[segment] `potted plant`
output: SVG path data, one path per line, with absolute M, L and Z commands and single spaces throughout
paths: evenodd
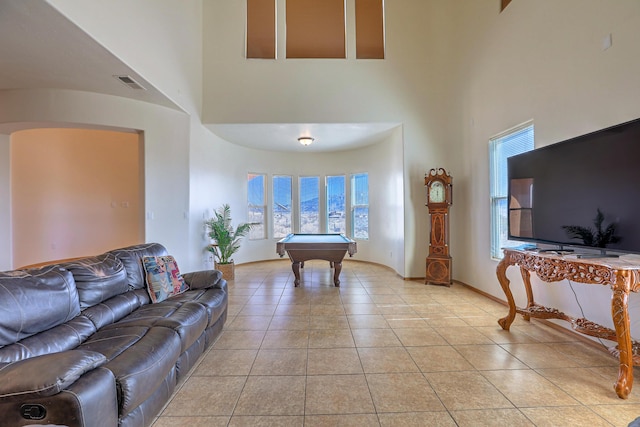
M 207 246 L 207 249 L 214 254 L 215 268 L 223 273 L 223 277 L 228 280 L 234 280 L 234 260 L 230 257 L 240 249 L 240 240 L 250 231 L 252 224 L 248 223 L 241 223 L 233 230 L 230 208 L 229 204 L 225 204 L 214 212 L 214 217 L 206 221 L 206 225 L 209 230 L 208 236 L 213 240 L 212 244 Z

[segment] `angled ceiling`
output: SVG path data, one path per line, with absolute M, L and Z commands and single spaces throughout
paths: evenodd
M 22 1 L 0 1 L 0 90 L 13 89 L 40 89 L 47 88 L 86 91 L 130 98 L 174 108 L 178 108 L 174 103 L 124 63 L 49 5 L 41 0 L 26 0 Z M 130 88 L 114 77 L 114 75 L 128 75 L 140 83 L 146 90 Z
M 136 72 L 43 0 L 0 1 L 0 90 L 23 89 L 60 89 L 84 91 L 129 98 L 177 109 L 181 108 Z M 269 123 L 265 124 L 215 124 L 206 125 L 212 132 L 229 142 L 256 149 L 280 151 L 303 151 L 310 152 L 347 150 L 375 143 L 387 136 L 398 123 L 348 123 L 344 124 L 308 123 Z M 113 76 L 130 76 L 146 89 L 132 89 Z M 299 136 L 311 136 L 316 139 L 311 146 L 304 147 L 296 141 Z M 14 128 L 3 126 L 0 130 L 12 132 Z

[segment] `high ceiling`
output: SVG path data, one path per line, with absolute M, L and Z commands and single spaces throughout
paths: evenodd
M 39 89 L 48 88 L 86 91 L 125 97 L 176 108 L 176 105 L 130 68 L 44 1 L 36 0 L 12 1 L 0 1 L 0 90 L 11 89 Z M 147 90 L 131 89 L 113 76 L 128 75 L 140 83 Z
M 316 152 L 339 151 L 353 149 L 373 144 L 382 140 L 389 136 L 393 129 L 397 127 L 398 123 L 327 123 L 317 124 L 302 123 L 288 124 L 279 123 L 277 124 L 229 124 L 207 125 L 210 130 L 225 140 L 251 148 L 274 151 L 291 152 Z M 310 146 L 304 146 L 296 140 L 302 136 L 309 136 L 315 139 Z
M 0 1 L 0 90 L 23 89 L 65 89 L 92 92 L 124 97 L 174 108 L 179 108 L 175 103 L 150 83 L 44 1 L 40 0 Z M 268 124 L 207 124 L 209 129 L 222 138 L 236 144 L 258 149 L 281 151 L 330 151 L 351 149 L 378 142 L 396 127 L 397 123 L 336 124 L 318 123 L 272 123 Z M 132 89 L 114 76 L 129 76 L 145 89 Z M 316 138 L 312 146 L 304 147 L 296 141 L 302 134 Z M 0 133 L 9 133 L 25 125 L 19 124 L 0 124 Z

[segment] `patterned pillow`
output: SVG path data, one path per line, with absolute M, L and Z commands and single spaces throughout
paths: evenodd
M 146 275 L 146 283 L 148 292 L 153 303 L 161 302 L 174 295 L 180 294 L 189 289 L 181 275 L 174 257 L 169 255 L 165 256 L 147 256 L 143 257 L 143 264 Z

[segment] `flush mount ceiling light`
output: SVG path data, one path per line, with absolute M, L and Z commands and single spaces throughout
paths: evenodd
M 302 137 L 299 137 L 298 140 L 303 146 L 307 146 L 311 144 L 314 140 L 314 138 L 306 136 Z

